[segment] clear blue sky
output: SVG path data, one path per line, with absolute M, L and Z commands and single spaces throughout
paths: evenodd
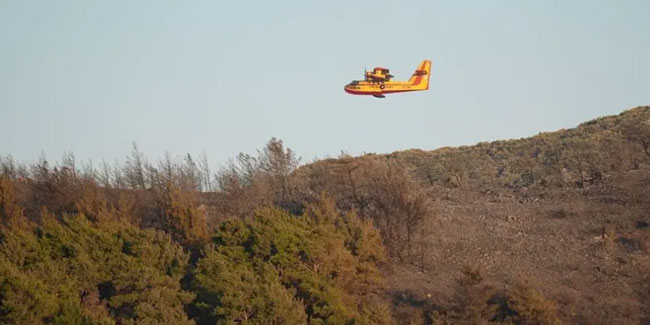
M 64 150 L 74 152 L 79 160 L 124 160 L 134 140 L 150 159 L 156 161 L 166 150 L 175 155 L 206 153 L 213 167 L 241 152 L 253 153 L 274 136 L 281 139 L 306 161 L 347 152 L 356 155 L 365 152 L 385 153 L 413 148 L 429 149 L 526 136 L 573 126 L 586 120 L 650 103 L 650 1 L 512 1 L 138 1 L 56 1 L 0 0 L 0 153 L 25 161 L 35 160 L 43 151 L 49 159 L 59 160 Z M 347 95 L 342 87 L 352 79 L 361 79 L 364 67 L 388 66 L 397 79 L 406 79 L 424 57 L 434 61 L 429 92 L 392 95 L 384 99 Z

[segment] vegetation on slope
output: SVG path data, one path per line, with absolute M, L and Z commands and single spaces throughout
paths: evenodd
M 60 163 L 53 165 L 44 158 L 30 165 L 17 164 L 10 156 L 0 158 L 0 323 L 279 323 L 296 324 L 481 323 L 554 324 L 561 320 L 579 323 L 644 321 L 650 318 L 650 311 L 642 301 L 649 297 L 650 233 L 647 216 L 650 161 L 650 107 L 641 107 L 613 116 L 596 119 L 569 130 L 540 134 L 534 137 L 424 152 L 417 150 L 358 157 L 343 156 L 300 166 L 293 152 L 274 138 L 255 156 L 242 154 L 212 176 L 204 156 L 197 162 L 189 155 L 178 161 L 168 155 L 155 164 L 148 161 L 135 146 L 124 164 L 95 168 L 90 164 L 78 165 L 72 154 L 66 154 Z M 482 244 L 503 255 L 504 266 L 485 253 L 475 254 Z M 540 263 L 550 247 L 560 250 L 555 261 Z M 608 300 L 597 296 L 604 291 L 621 295 Z M 599 288 L 601 282 L 620 285 Z

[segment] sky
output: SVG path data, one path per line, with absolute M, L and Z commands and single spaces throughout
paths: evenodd
M 43 155 L 57 161 L 66 150 L 82 161 L 124 161 L 134 143 L 154 162 L 168 152 L 174 156 L 206 154 L 211 165 L 222 165 L 241 152 L 253 154 L 275 136 L 306 162 L 342 154 L 385 153 L 416 148 L 425 150 L 531 136 L 539 133 L 573 127 L 584 121 L 650 103 L 650 1 L 551 0 L 539 1 L 496 0 L 492 1 L 165 1 L 58 1 L 0 0 L 0 153 L 28 163 Z M 433 60 L 430 91 L 390 95 L 383 99 L 345 94 L 342 87 L 354 79 L 362 79 L 364 68 L 387 66 L 396 79 L 407 79 L 423 59 Z

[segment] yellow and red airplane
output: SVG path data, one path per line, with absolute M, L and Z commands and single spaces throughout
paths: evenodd
M 347 93 L 357 95 L 371 95 L 378 98 L 384 98 L 386 94 L 405 92 L 428 90 L 431 66 L 431 60 L 424 60 L 418 67 L 408 81 L 391 81 L 392 75 L 389 74 L 389 69 L 379 67 L 375 67 L 372 72 L 364 72 L 365 80 L 354 80 L 343 88 Z

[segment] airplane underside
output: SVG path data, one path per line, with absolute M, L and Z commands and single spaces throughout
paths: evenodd
M 362 90 L 344 89 L 347 93 L 355 95 L 359 95 L 372 96 L 376 98 L 385 98 L 387 94 L 392 94 L 408 92 L 416 91 L 418 90 L 412 89 L 389 90 L 382 90 L 376 89 L 378 90 Z

